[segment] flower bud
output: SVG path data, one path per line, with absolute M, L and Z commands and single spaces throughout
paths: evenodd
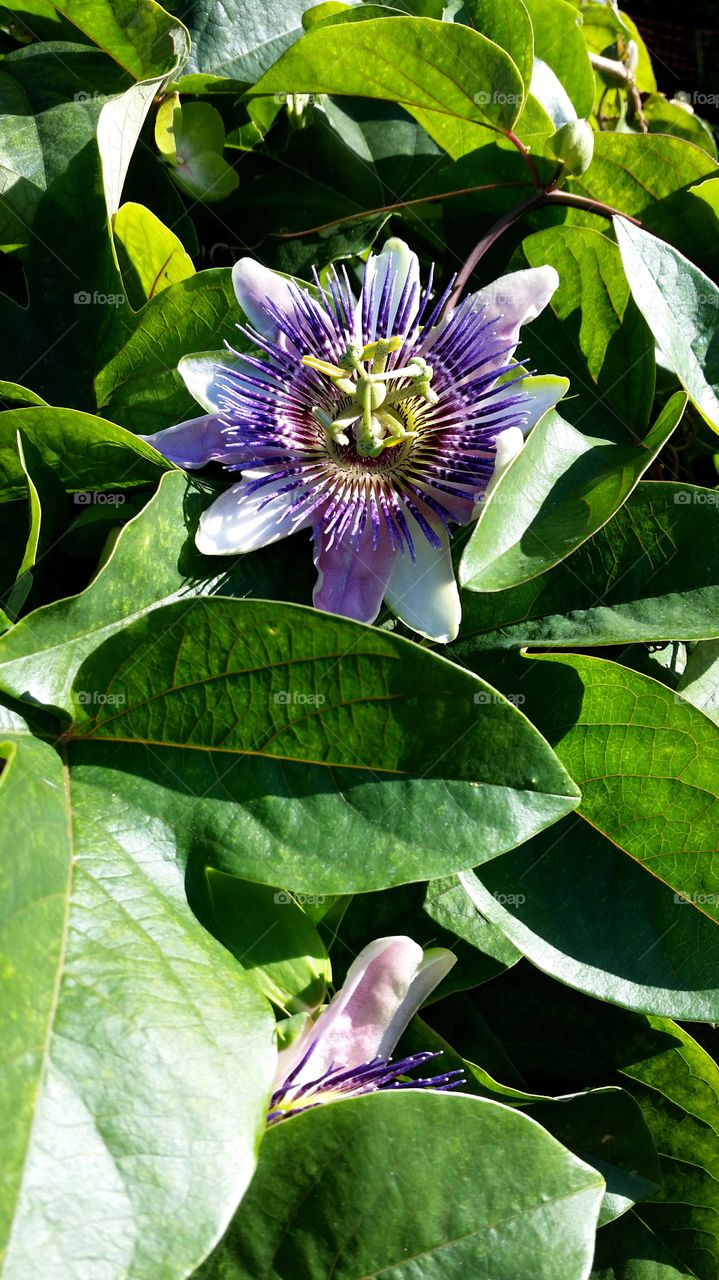
M 591 127 L 585 120 L 578 119 L 567 123 L 548 139 L 545 145 L 545 154 L 560 161 L 565 169 L 570 173 L 578 176 L 584 173 L 592 162 L 594 137 Z

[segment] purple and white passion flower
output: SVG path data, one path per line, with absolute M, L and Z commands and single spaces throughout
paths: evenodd
M 207 413 L 144 439 L 181 467 L 197 468 L 214 459 L 243 477 L 204 512 L 197 534 L 197 547 L 210 556 L 250 552 L 304 528 L 312 531 L 317 577 L 314 606 L 370 624 L 384 603 L 410 628 L 439 643 L 456 637 L 462 613 L 450 555 L 450 527 L 473 522 L 486 491 L 520 450 L 526 433 L 567 391 L 566 378 L 529 376 L 513 359 L 521 325 L 538 316 L 558 286 L 557 272 L 549 266 L 514 272 L 469 296 L 445 315 L 448 293 L 431 302 L 431 278 L 422 290 L 417 256 L 400 240 L 392 239 L 366 263 L 360 299 L 355 303 L 345 269 L 329 271 L 326 286 L 302 287 L 245 257 L 232 270 L 237 299 L 250 324 L 240 327 L 260 354 L 218 353 L 184 358 L 179 367 L 189 389 Z
M 393 936 L 379 939 L 364 947 L 351 966 L 342 987 L 315 1021 L 309 1019 L 301 1033 L 279 1056 L 275 1085 L 268 1112 L 268 1124 L 322 1104 L 383 1089 L 427 1088 L 447 1089 L 463 1083 L 461 1070 L 413 1080 L 399 1079 L 438 1055 L 427 1051 L 394 1061 L 389 1057 L 414 1014 L 455 963 L 456 957 L 444 948 L 424 950 L 407 936 Z

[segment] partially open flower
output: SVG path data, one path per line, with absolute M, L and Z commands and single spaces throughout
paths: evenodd
M 418 1008 L 456 962 L 453 954 L 442 947 L 425 951 L 407 936 L 382 937 L 365 947 L 351 965 L 344 984 L 315 1022 L 310 1021 L 298 1038 L 280 1053 L 275 1084 L 268 1115 L 268 1124 L 324 1103 L 388 1088 L 450 1088 L 462 1082 L 460 1072 L 454 1071 L 436 1076 L 407 1081 L 399 1078 L 437 1055 L 426 1052 L 392 1062 L 390 1054 Z
M 408 626 L 431 639 L 445 643 L 458 635 L 460 601 L 450 559 L 450 525 L 471 523 L 501 457 L 508 466 L 528 430 L 567 391 L 566 378 L 528 376 L 512 359 L 522 324 L 538 316 L 559 284 L 551 266 L 515 272 L 470 296 L 445 315 L 446 296 L 430 303 L 431 280 L 422 291 L 417 256 L 396 238 L 366 264 L 360 301 L 354 302 L 346 272 L 331 271 L 327 288 L 306 289 L 245 258 L 232 271 L 238 300 L 251 325 L 244 330 L 262 354 L 185 358 L 179 369 L 207 415 L 145 438 L 179 466 L 198 467 L 213 459 L 243 473 L 241 481 L 215 501 L 202 518 L 196 544 L 207 555 L 232 555 L 256 549 L 302 529 L 312 529 L 317 577 L 315 607 L 366 622 L 375 621 L 383 601 Z

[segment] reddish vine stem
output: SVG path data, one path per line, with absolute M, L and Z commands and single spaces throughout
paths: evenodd
M 506 183 L 492 183 L 473 186 L 406 200 L 347 215 L 299 232 L 271 233 L 274 238 L 284 238 L 293 239 L 319 233 L 365 217 L 402 210 L 407 208 L 464 195 L 469 195 L 490 190 L 498 190 L 527 187 L 527 182 L 510 182 Z
M 456 306 L 471 276 L 479 262 L 501 235 L 525 215 L 539 208 L 554 205 L 562 205 L 579 208 L 609 218 L 618 215 L 641 227 L 639 220 L 600 201 L 573 193 L 550 188 L 539 192 L 501 217 L 478 243 L 471 252 L 457 275 L 454 286 L 445 306 L 445 313 Z

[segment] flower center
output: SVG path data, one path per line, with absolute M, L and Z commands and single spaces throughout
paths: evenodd
M 420 399 L 436 405 L 438 397 L 430 385 L 434 371 L 421 356 L 412 356 L 407 366 L 387 370 L 389 355 L 402 346 L 403 339 L 397 335 L 366 344 L 362 349 L 350 343 L 337 365 L 310 355 L 302 356 L 302 363 L 324 375 L 347 399 L 334 418 L 321 405 L 313 406 L 312 415 L 323 429 L 329 445 L 344 449 L 353 443 L 357 456 L 366 459 L 378 458 L 388 449 L 408 445 L 419 433 L 412 429 L 414 415 L 408 401 Z

